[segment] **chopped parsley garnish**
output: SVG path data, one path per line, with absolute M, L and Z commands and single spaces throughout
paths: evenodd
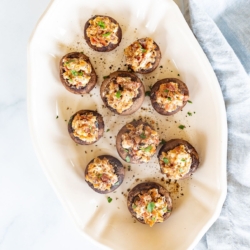
M 178 129 L 179 128 L 182 129 L 182 130 L 186 127 L 183 125 L 179 125 Z
M 118 181 L 113 185 L 115 186 L 119 185 L 119 181 Z
M 166 98 L 170 101 L 171 101 L 171 98 L 169 97 Z
M 112 32 L 108 32 L 102 35 L 104 37 L 108 37 L 111 33 Z
M 97 177 L 100 178 L 102 177 L 102 174 L 98 174 Z
M 142 53 L 146 53 L 148 51 L 146 49 L 142 48 L 141 51 L 142 49 Z
M 107 197 L 108 204 L 109 203 L 113 202 L 112 201 L 112 198 L 111 197 Z
M 132 207 L 134 209 L 137 207 L 133 202 Z
M 167 207 L 164 207 L 162 210 L 164 213 L 167 212 Z
M 73 70 L 71 70 L 72 75 L 77 76 L 78 75 L 77 71 Z
M 183 172 L 185 171 L 181 168 L 180 167 L 179 172 L 183 173 L 181 172 Z
M 120 90 L 116 92 L 115 96 L 118 98 L 122 97 L 121 96 L 121 91 Z
M 78 76 L 83 76 L 83 72 L 81 70 L 79 73 L 78 71 Z
M 56 116 L 56 119 L 60 118 L 58 117 L 60 116 Z
M 192 113 L 190 112 L 186 113 L 190 116 L 192 116 Z
M 152 218 L 152 221 L 155 221 L 156 217 L 154 215 Z
M 126 156 L 125 160 L 128 162 L 130 162 L 130 157 L 128 156 Z
M 189 103 L 192 103 L 192 101 L 190 100 L 186 101 Z
M 166 140 L 162 139 L 160 143 L 161 144 L 165 144 L 166 142 Z
M 169 92 L 169 90 L 167 89 L 165 89 L 164 92 Z
M 109 132 L 110 130 L 111 129 L 107 129 L 106 132 Z
M 180 160 L 184 162 L 187 160 L 183 158 Z
M 103 76 L 103 79 L 105 79 L 109 78 L 109 76 Z
M 148 203 L 147 207 L 147 211 L 151 213 L 155 207 L 155 203 L 153 202 L 149 202 L 151 203 Z
M 168 159 L 164 157 L 163 160 L 164 163 L 167 164 L 169 163 L 169 160 Z
M 103 29 L 106 27 L 105 23 L 102 21 L 100 21 L 96 24 Z
M 143 134 L 140 134 L 140 138 L 145 139 L 146 137 L 145 133 L 141 133 Z
M 129 150 L 124 148 L 123 147 L 124 151 L 129 152 Z
M 152 148 L 152 146 L 150 144 L 149 146 L 145 148 L 141 148 L 141 150 L 143 150 L 145 152 L 150 152 Z
M 146 91 L 145 94 L 145 96 L 150 96 L 151 92 L 152 91 Z

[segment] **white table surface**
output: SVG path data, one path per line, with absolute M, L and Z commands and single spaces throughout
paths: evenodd
M 32 144 L 29 131 L 27 117 L 27 99 L 26 95 L 27 75 L 27 46 L 29 38 L 39 18 L 46 8 L 50 1 L 48 0 L 14 0 L 10 1 L 6 0 L 0 0 L 0 53 L 1 57 L 0 64 L 0 122 L 1 126 L 0 133 L 0 250 L 17 250 L 58 249 L 62 250 L 67 249 L 99 249 L 79 232 L 73 222 L 64 210 L 47 180 L 40 166 L 35 154 Z

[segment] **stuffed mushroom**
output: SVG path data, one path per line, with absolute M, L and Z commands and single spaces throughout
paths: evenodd
M 171 214 L 172 210 L 172 200 L 168 191 L 164 187 L 157 183 L 153 182 L 146 182 L 137 185 L 129 192 L 127 201 L 127 205 L 129 210 L 133 217 L 141 223 L 149 225 L 151 227 L 156 223 L 160 223 L 165 221 Z
M 185 83 L 178 79 L 174 78 L 166 78 L 156 82 L 153 86 L 151 90 L 150 97 L 153 108 L 160 114 L 169 116 L 174 114 L 181 110 L 186 104 L 189 98 L 189 91 Z
M 69 91 L 75 94 L 80 94 L 80 95 L 88 93 L 93 89 L 97 81 L 97 76 L 93 67 L 88 57 L 82 53 L 78 52 L 73 52 L 65 55 L 60 61 L 60 79 L 65 88 Z
M 133 43 L 124 50 L 124 53 L 128 67 L 133 71 L 138 73 L 145 74 L 149 73 L 153 71 L 158 67 L 161 57 L 161 52 L 159 47 L 152 38 L 151 38 L 145 37 L 147 38 L 143 38 L 139 39 Z
M 116 147 L 119 154 L 121 158 L 125 161 L 129 163 L 143 163 L 148 162 L 155 153 L 158 145 L 159 145 L 159 136 L 157 132 L 147 123 L 140 120 L 135 120 L 130 123 L 126 124 L 119 132 L 116 139 Z
M 144 100 L 145 95 L 145 91 L 144 86 L 139 77 L 132 73 L 124 71 L 117 71 L 110 74 L 109 77 L 104 80 L 101 86 L 100 93 L 102 99 L 106 106 L 113 112 L 119 115 L 129 115 L 133 113 L 140 108 Z
M 121 41 L 122 37 L 122 31 L 119 24 L 116 20 L 111 17 L 102 15 L 95 15 L 95 16 L 89 19 L 86 23 L 84 29 L 84 37 L 87 43 L 90 47 L 96 51 L 101 52 L 108 52 L 113 50 L 118 46 Z
M 160 167 L 161 172 L 166 175 L 167 179 L 175 179 L 173 180 L 183 179 L 188 177 L 195 172 L 199 165 L 199 157 L 197 152 L 193 146 L 188 142 L 184 140 L 180 139 L 173 139 L 166 142 L 161 148 L 158 154 L 158 159 Z
M 89 110 L 81 110 L 77 112 L 76 112 L 70 119 L 68 123 L 68 131 L 72 139 L 78 144 L 84 145 L 88 145 L 92 144 L 96 142 L 103 136 L 104 128 L 104 122 L 102 117 L 97 111 Z
M 99 193 L 104 194 L 112 192 L 119 187 L 122 183 L 124 178 L 125 172 L 124 168 L 122 164 L 119 160 L 112 156 L 108 155 L 102 155 L 97 157 L 90 161 L 85 170 L 85 179 L 88 185 L 95 191 Z

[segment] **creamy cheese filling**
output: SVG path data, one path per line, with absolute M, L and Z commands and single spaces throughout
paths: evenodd
M 185 98 L 184 94 L 182 94 L 179 88 L 177 83 L 173 82 L 168 82 L 170 83 L 165 83 L 160 85 L 160 87 L 158 91 L 156 91 L 156 101 L 160 106 L 162 108 L 168 112 L 171 112 L 182 106 L 185 99 Z
M 135 127 L 131 124 L 127 124 L 126 126 L 129 131 L 129 132 L 122 135 L 122 147 L 128 152 L 128 156 L 126 157 L 131 157 L 136 160 L 140 160 L 142 162 L 148 162 L 150 159 L 154 154 L 159 143 L 159 136 L 157 132 L 146 125 L 142 124 L 136 127 Z M 126 158 L 127 161 L 130 161 L 130 159 Z
M 130 77 L 117 77 L 110 82 L 106 88 L 105 93 L 106 91 L 105 96 L 107 100 L 109 106 L 116 110 L 117 110 L 118 113 L 121 113 L 126 110 L 130 108 L 133 104 L 133 99 L 136 98 L 139 92 L 138 89 L 140 88 L 141 84 L 140 82 L 136 82 L 132 81 Z
M 97 47 L 105 47 L 109 45 L 110 43 L 115 44 L 119 43 L 118 42 L 118 38 L 117 33 L 119 27 L 117 23 L 112 22 L 110 18 L 106 17 L 97 17 L 94 19 L 89 21 L 89 26 L 86 31 L 87 35 L 90 39 L 91 44 Z
M 63 77 L 67 82 L 70 86 L 74 86 L 79 89 L 80 88 L 85 87 L 90 80 L 91 79 L 91 75 L 92 69 L 90 63 L 87 62 L 81 58 L 64 58 L 63 61 L 63 68 L 65 72 L 63 73 Z
M 72 127 L 74 131 L 73 133 L 75 137 L 77 137 L 82 140 L 88 142 L 93 142 L 97 140 L 98 138 L 98 124 L 96 116 L 93 113 L 89 112 L 91 113 L 78 114 L 75 116 L 72 122 Z
M 162 171 L 162 172 L 166 174 L 168 178 L 173 179 L 178 179 L 182 177 L 190 171 L 191 163 L 192 165 L 192 160 L 191 156 L 186 150 L 184 145 L 180 145 L 169 151 L 167 152 L 162 152 L 160 156 L 160 164 Z
M 86 177 L 85 177 L 87 181 L 93 184 L 94 188 L 101 190 L 101 191 L 110 190 L 111 186 L 112 186 L 118 182 L 118 176 L 116 175 L 114 167 L 110 164 L 108 159 L 104 157 L 103 159 L 97 158 L 94 159 L 94 162 L 89 165 L 88 170 Z
M 155 62 L 157 54 L 155 48 L 156 50 L 156 46 L 151 38 L 145 38 L 145 41 L 143 42 L 136 41 L 129 46 L 124 50 L 124 52 L 126 59 L 126 63 L 129 64 L 134 71 L 138 71 L 138 70 L 142 69 L 146 70 L 152 68 L 154 62 Z
M 158 193 L 158 189 L 154 188 L 153 188 L 142 194 L 140 194 L 135 198 L 135 202 L 131 205 L 136 214 L 136 217 L 144 220 L 144 222 L 152 227 L 155 223 L 164 221 L 164 214 L 171 211 L 168 210 L 168 207 L 167 202 L 165 198 L 165 197 Z

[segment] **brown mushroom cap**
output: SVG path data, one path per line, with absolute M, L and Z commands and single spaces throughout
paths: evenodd
M 111 73 L 108 78 L 103 81 L 100 90 L 100 94 L 102 99 L 105 104 L 110 110 L 116 114 L 121 115 L 129 115 L 133 113 L 138 110 L 141 106 L 144 100 L 145 96 L 145 90 L 144 86 L 139 77 L 138 77 L 133 73 L 125 71 L 117 71 L 112 73 Z M 136 82 L 140 82 L 141 84 L 140 88 L 138 90 L 139 93 L 138 94 L 134 99 L 133 97 L 133 104 L 130 108 L 126 110 L 121 113 L 118 113 L 117 110 L 108 105 L 107 99 L 105 95 L 106 93 L 106 91 L 105 91 L 109 83 L 113 80 L 117 78 L 118 77 L 130 77 L 132 82 L 133 81 Z
M 152 67 L 148 69 L 141 69 L 137 71 L 135 71 L 132 69 L 130 64 L 128 64 L 128 68 L 137 73 L 143 74 L 147 74 L 150 73 L 155 70 L 158 66 L 160 62 L 162 55 L 161 57 L 161 52 L 159 47 L 157 43 L 154 40 L 154 45 L 156 46 L 155 50 L 156 52 L 156 56 L 155 61 L 156 62 L 152 63 Z M 146 38 L 142 38 L 140 39 L 137 40 L 142 46 L 145 42 Z
M 134 218 L 140 222 L 141 223 L 146 224 L 144 220 L 136 217 L 136 213 L 133 209 L 132 206 L 139 194 L 142 194 L 146 192 L 151 189 L 155 188 L 158 189 L 158 193 L 165 197 L 167 203 L 168 209 L 168 211 L 164 214 L 163 218 L 164 222 L 171 214 L 173 208 L 172 204 L 172 200 L 169 193 L 164 187 L 157 183 L 153 182 L 145 182 L 137 185 L 129 192 L 127 202 L 128 209 Z
M 95 191 L 101 194 L 104 194 L 112 192 L 118 188 L 122 183 L 124 179 L 125 174 L 125 170 L 124 167 L 120 161 L 116 158 L 112 156 L 108 155 L 102 155 L 97 157 L 97 158 L 101 159 L 101 160 L 105 158 L 108 159 L 110 164 L 114 167 L 115 173 L 117 175 L 118 179 L 118 182 L 114 184 L 116 185 L 111 186 L 110 190 L 107 190 L 103 191 L 96 188 L 94 188 L 93 184 L 90 182 L 86 180 L 85 180 L 90 187 Z M 85 176 L 87 175 L 88 171 L 89 165 L 94 162 L 94 159 L 92 159 L 88 164 L 86 167 L 85 172 Z
M 68 131 L 71 137 L 77 144 L 84 145 L 88 145 L 92 144 L 96 142 L 103 136 L 104 128 L 104 123 L 102 115 L 97 112 L 98 111 L 88 110 L 80 110 L 71 116 L 68 123 Z M 86 113 L 93 113 L 97 118 L 97 122 L 96 126 L 98 126 L 98 136 L 97 140 L 92 142 L 88 142 L 84 141 L 79 138 L 74 136 L 74 131 L 72 127 L 72 123 L 74 118 L 77 114 L 80 114 L 81 115 Z
M 120 44 L 122 37 L 122 32 L 121 28 L 119 24 L 116 20 L 111 17 L 103 15 L 96 15 L 91 18 L 85 23 L 84 32 L 84 37 L 86 41 L 89 46 L 90 47 L 94 50 L 100 52 L 108 52 L 114 50 Z M 117 34 L 118 40 L 117 44 L 109 43 L 108 46 L 98 47 L 94 45 L 91 44 L 90 39 L 87 35 L 87 29 L 90 25 L 89 21 L 92 20 L 93 20 L 97 17 L 106 17 L 110 19 L 111 21 L 112 22 L 118 25 L 118 29 Z
M 69 91 L 75 94 L 80 94 L 80 95 L 88 93 L 93 89 L 97 81 L 97 76 L 93 67 L 89 59 L 86 55 L 81 52 L 71 52 L 73 53 L 69 53 L 62 57 L 59 64 L 60 74 L 60 79 L 65 88 Z M 75 58 L 82 59 L 88 63 L 90 64 L 92 70 L 91 73 L 91 77 L 89 81 L 85 87 L 79 88 L 74 87 L 76 86 L 71 86 L 71 85 L 67 80 L 63 78 L 63 74 L 65 71 L 63 68 L 63 59 L 66 58 Z
M 182 145 L 184 146 L 186 151 L 190 154 L 192 161 L 189 172 L 187 173 L 181 178 L 179 179 L 184 179 L 190 176 L 191 174 L 195 172 L 199 165 L 199 157 L 197 152 L 193 146 L 188 142 L 184 140 L 180 139 L 173 139 L 168 141 L 160 148 L 158 155 L 158 160 L 160 165 L 160 156 L 162 153 L 163 152 L 167 153 L 169 151 L 180 145 Z M 162 170 L 160 171 L 164 174 Z M 167 178 L 171 179 L 170 177 Z M 160 167 L 161 168 L 161 164 Z
M 150 97 L 151 103 L 153 107 L 159 114 L 168 116 L 176 113 L 182 109 L 186 104 L 189 96 L 189 91 L 186 84 L 180 80 L 175 78 L 166 78 L 156 82 L 153 86 L 151 90 Z M 161 84 L 169 83 L 170 82 L 174 82 L 178 84 L 178 87 L 181 93 L 184 94 L 184 98 L 183 105 L 178 107 L 174 111 L 170 112 L 167 111 L 159 105 L 156 101 L 156 93 L 159 89 Z
M 127 125 L 128 124 L 124 125 L 118 133 L 116 139 L 116 148 L 118 153 L 123 160 L 127 162 L 126 159 L 127 155 L 130 159 L 129 163 L 134 164 L 144 163 L 137 159 L 135 159 L 130 155 L 129 154 L 122 146 L 122 135 L 126 133 L 128 133 L 131 131 L 126 127 Z M 143 122 L 140 118 L 140 120 L 133 120 L 133 121 L 129 123 L 127 123 L 132 125 L 135 127 L 140 126 L 138 125 L 144 124 L 144 126 L 148 126 L 152 129 L 153 129 L 151 125 L 150 126 L 147 122 Z

